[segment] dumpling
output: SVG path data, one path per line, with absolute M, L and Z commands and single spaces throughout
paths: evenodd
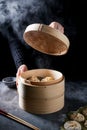
M 64 123 L 64 129 L 67 130 L 81 130 L 81 126 L 80 123 L 79 123 L 76 121 L 68 121 Z
M 82 113 L 85 115 L 83 116 L 87 116 L 87 107 L 86 107 L 84 109 L 83 107 Z
M 44 78 L 40 81 L 42 82 L 46 82 L 54 80 L 54 78 L 49 76 L 48 76 Z
M 72 112 L 74 113 L 70 114 L 70 119 L 80 122 L 83 122 L 85 119 L 84 115 L 81 115 L 83 114 L 76 112 Z
M 87 119 L 84 123 L 84 125 L 87 129 Z
M 40 82 L 40 80 L 37 76 L 33 76 L 27 79 L 31 82 Z

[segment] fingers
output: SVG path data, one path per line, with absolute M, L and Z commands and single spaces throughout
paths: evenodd
M 28 69 L 26 65 L 21 65 L 18 69 L 16 76 L 17 76 L 17 77 L 21 75 L 21 73 L 27 71 Z
M 24 72 L 28 70 L 27 66 L 23 64 L 23 65 L 20 66 L 17 71 L 16 76 L 16 86 L 18 86 L 18 79 L 20 75 Z
M 62 33 L 64 33 L 64 28 L 60 23 L 56 22 L 52 22 L 49 26 L 55 29 L 57 29 Z

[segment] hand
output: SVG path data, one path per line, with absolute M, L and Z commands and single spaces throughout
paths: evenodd
M 27 66 L 24 64 L 20 66 L 17 71 L 16 76 L 16 84 L 18 87 L 18 79 L 20 76 L 22 72 L 24 72 L 28 70 Z
M 51 22 L 49 26 L 55 29 L 57 29 L 61 32 L 64 33 L 64 28 L 60 23 L 56 22 Z

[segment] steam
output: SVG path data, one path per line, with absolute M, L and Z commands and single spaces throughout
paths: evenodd
M 20 39 L 22 39 L 23 33 L 27 25 L 31 24 L 32 23 L 41 23 L 48 24 L 52 21 L 53 21 L 58 18 L 57 17 L 56 13 L 58 13 L 56 9 L 58 8 L 58 3 L 57 0 L 47 0 L 49 1 L 45 0 L 0 0 L 0 31 L 7 31 L 4 29 L 8 29 L 9 26 L 11 26 L 13 30 L 13 32 L 15 32 Z M 61 7 L 61 6 L 59 7 L 60 9 Z
M 32 12 L 31 10 L 31 6 L 33 2 L 33 0 L 17 0 L 19 1 L 15 0 L 16 1 L 6 0 L 7 1 L 3 0 L 0 2 L 0 25 L 3 31 L 5 31 L 6 27 L 8 29 L 9 26 L 11 26 L 13 30 L 13 33 L 14 31 L 21 40 L 22 36 L 22 35 L 26 25 L 25 24 L 25 23 L 30 24 L 30 23 L 29 21 L 33 22 L 31 21 L 33 20 L 29 20 L 29 18 L 27 15 L 29 9 L 30 14 Z
M 17 38 L 24 44 L 23 35 L 25 28 L 30 24 L 35 23 L 39 23 L 50 24 L 50 22 L 55 21 L 57 21 L 59 15 L 61 15 L 61 12 L 62 8 L 61 3 L 58 3 L 59 1 L 55 0 L 0 0 L 0 32 L 8 38 L 8 40 L 14 39 Z M 38 52 L 37 57 L 38 57 L 36 62 L 38 62 L 37 64 L 41 65 L 38 67 L 42 67 L 42 62 L 44 62 L 43 65 L 44 68 L 46 63 L 47 66 L 50 66 L 51 58 L 49 63 L 48 59 L 45 55 L 42 57 L 41 57 Z M 42 59 L 43 57 L 44 61 Z M 35 53 L 34 55 L 36 56 Z M 61 0 L 60 1 L 61 2 Z

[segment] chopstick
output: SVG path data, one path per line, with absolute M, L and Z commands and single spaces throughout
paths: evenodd
M 17 117 L 10 113 L 8 113 L 0 109 L 0 114 L 9 118 L 16 121 L 17 122 L 18 122 L 34 130 L 41 130 L 39 128 L 29 123 L 18 117 Z

